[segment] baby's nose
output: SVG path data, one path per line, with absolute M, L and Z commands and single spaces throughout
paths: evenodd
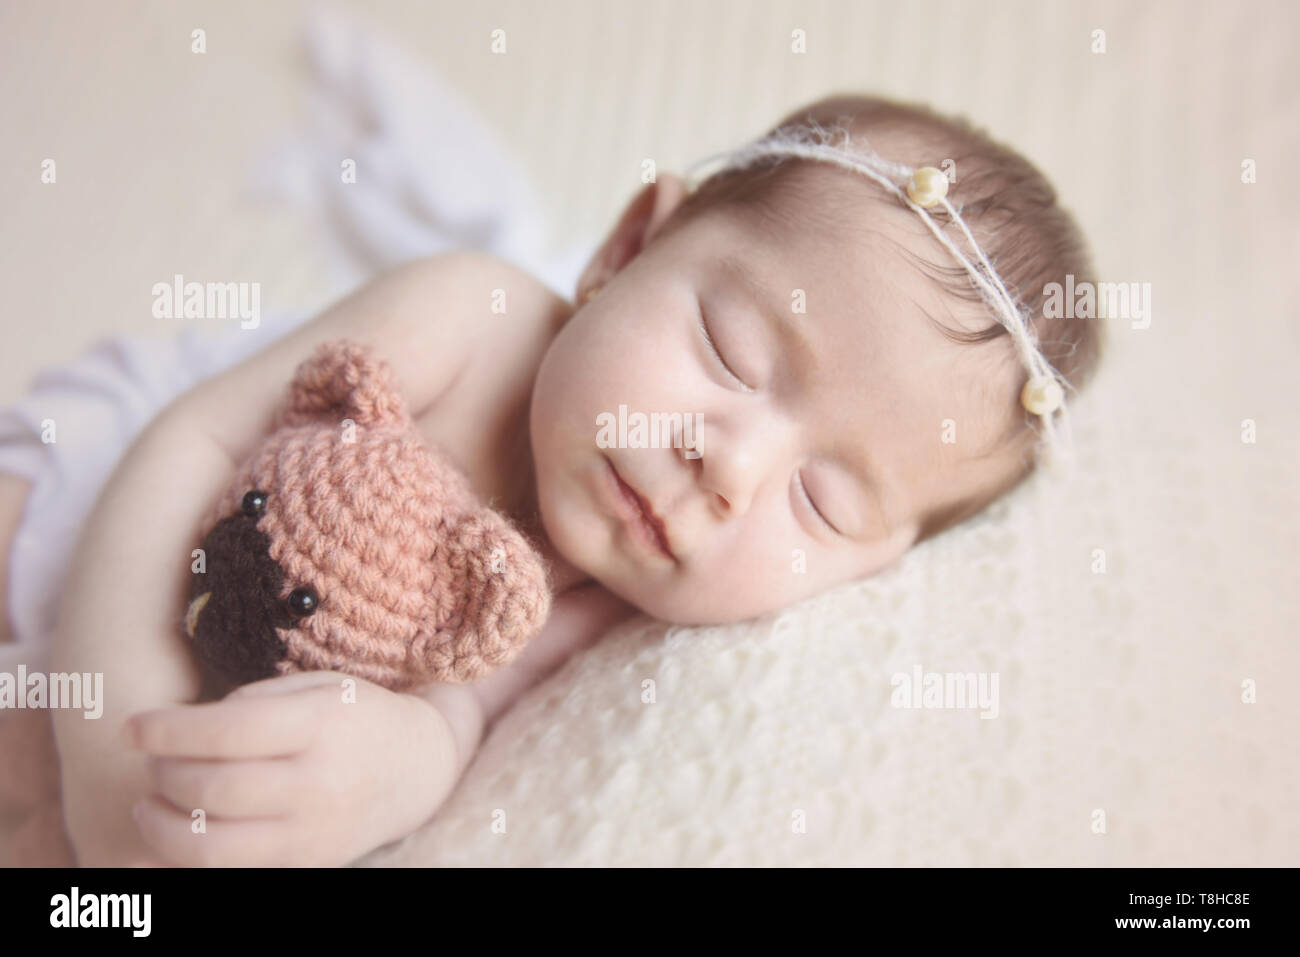
M 702 454 L 695 462 L 700 468 L 698 480 L 702 489 L 713 497 L 716 508 L 725 516 L 740 516 L 749 509 L 758 490 L 768 476 L 791 468 L 797 433 L 781 422 L 755 423 L 734 426 L 723 425 L 711 432 Z

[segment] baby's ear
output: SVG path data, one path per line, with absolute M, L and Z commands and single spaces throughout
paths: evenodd
M 332 422 L 349 419 L 362 426 L 403 426 L 410 421 L 404 399 L 394 384 L 390 366 L 369 347 L 353 340 L 339 339 L 321 343 L 312 355 L 298 366 L 290 385 L 288 402 L 279 419 L 279 424 L 293 426 L 316 422 Z

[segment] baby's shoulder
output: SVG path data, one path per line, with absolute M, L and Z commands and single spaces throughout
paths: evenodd
M 444 284 L 443 296 L 452 304 L 456 322 L 469 324 L 473 355 L 467 367 L 473 378 L 495 379 L 504 386 L 513 374 L 525 377 L 529 382 L 547 348 L 573 311 L 574 306 L 520 266 L 491 254 L 477 251 L 462 251 L 452 254 L 454 259 L 437 267 Z M 505 393 L 513 391 L 506 385 Z
M 516 264 L 489 253 L 476 250 L 459 250 L 416 262 L 415 268 L 426 270 L 432 278 L 460 303 L 468 307 L 463 311 L 467 318 L 479 317 L 490 326 L 492 316 L 513 317 L 518 320 L 554 321 L 557 325 L 572 312 L 572 305 L 543 282 Z
M 489 253 L 470 249 L 461 249 L 409 261 L 390 269 L 378 277 L 373 285 L 386 313 L 423 324 L 451 322 L 492 333 L 532 320 L 555 323 L 557 329 L 574 307 L 544 283 L 517 265 Z M 515 322 L 507 324 L 502 317 L 508 317 Z
M 409 392 L 415 414 L 447 397 L 454 384 L 486 378 L 502 384 L 510 372 L 522 372 L 549 344 L 572 311 L 572 306 L 524 269 L 491 254 L 473 250 L 457 250 L 406 262 L 381 275 L 365 289 L 365 304 L 370 313 L 371 337 L 387 350 Z M 429 369 L 441 364 L 460 374 L 436 375 Z
M 519 485 L 530 473 L 519 464 L 528 454 L 529 402 L 538 368 L 572 306 L 523 269 L 489 254 L 457 251 L 410 265 L 422 275 L 402 295 L 406 336 L 400 339 L 415 387 L 420 389 L 420 366 L 436 366 L 445 350 L 454 349 L 456 372 L 437 388 L 425 388 L 424 401 L 411 407 L 419 429 L 428 440 L 451 455 L 483 500 L 519 501 Z

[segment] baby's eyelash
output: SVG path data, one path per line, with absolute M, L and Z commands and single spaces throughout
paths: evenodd
M 799 485 L 801 495 L 819 520 L 829 529 L 837 535 L 843 534 L 839 530 L 826 519 L 824 515 L 813 501 L 804 484 L 800 473 L 796 473 L 796 479 Z
M 721 354 L 709 331 L 702 306 L 699 309 L 699 327 L 709 348 L 725 371 L 743 387 L 749 391 L 754 391 L 728 364 Z

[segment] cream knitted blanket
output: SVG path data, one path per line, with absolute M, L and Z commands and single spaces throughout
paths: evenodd
M 1135 397 L 1130 369 L 1117 360 L 1075 414 L 1080 469 L 1066 480 L 1041 475 L 981 516 L 911 551 L 895 569 L 749 625 L 677 629 L 643 619 L 627 623 L 531 691 L 496 725 L 453 797 L 428 826 L 365 859 L 372 865 L 1224 865 L 1297 863 L 1297 704 L 1286 680 L 1295 673 L 1296 606 L 1280 602 L 1297 567 L 1295 489 L 1284 463 L 1298 462 L 1296 445 L 1242 446 L 1222 413 L 1187 396 L 1162 408 L 1152 386 Z M 981 718 L 979 709 L 894 708 L 894 676 L 914 672 L 997 674 L 997 717 Z M 1257 682 L 1256 703 L 1243 702 L 1245 681 Z

